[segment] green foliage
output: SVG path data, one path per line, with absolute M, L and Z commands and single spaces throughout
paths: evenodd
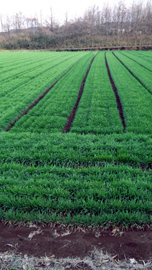
M 93 56 L 97 52 L 65 53 L 43 52 L 18 52 L 7 54 L 0 52 L 0 81 L 1 85 L 0 98 L 0 112 L 1 116 L 0 125 L 1 130 L 0 135 L 0 220 L 22 221 L 61 222 L 69 224 L 81 224 L 98 226 L 100 224 L 107 226 L 120 224 L 126 226 L 133 224 L 143 225 L 152 223 L 152 167 L 151 108 L 152 96 L 135 77 L 133 77 L 111 52 L 107 53 L 108 62 L 112 76 L 117 88 L 123 107 L 127 129 L 123 132 L 115 98 L 108 76 L 103 52 L 97 54 L 89 72 L 73 125 L 70 133 L 62 133 L 65 124 L 76 101 L 80 86 Z M 117 52 L 120 58 L 135 72 L 139 71 L 138 67 L 142 68 L 146 75 L 150 68 L 148 52 L 142 52 L 138 60 L 135 52 L 124 52 L 129 58 Z M 56 84 L 38 104 L 19 120 L 9 132 L 3 131 L 11 122 L 54 82 L 58 78 L 60 78 Z M 69 71 L 61 78 L 59 77 L 66 71 Z M 148 79 L 141 77 L 147 84 Z M 147 69 L 142 67 L 147 64 Z M 143 57 L 143 64 L 140 62 Z
M 1 85 L 0 98 L 0 113 L 1 117 L 0 122 L 0 130 L 4 129 L 12 122 L 30 105 L 51 85 L 67 71 L 71 67 L 79 61 L 84 56 L 88 54 L 88 52 L 84 52 L 80 53 L 74 52 L 62 53 L 64 54 L 53 52 L 15 52 L 14 54 L 11 52 L 6 52 L 3 57 L 1 61 L 3 67 L 0 72 L 2 76 L 0 80 Z M 11 62 L 9 64 L 8 59 L 11 58 Z M 6 60 L 6 66 L 4 65 Z M 25 67 L 24 64 L 24 59 L 25 61 Z M 4 53 L 1 52 L 0 55 Z
M 94 52 L 88 54 L 80 53 L 83 57 L 61 78 L 58 82 L 36 106 L 25 115 L 22 119 L 17 122 L 15 126 L 12 130 L 13 131 L 19 132 L 27 130 L 31 132 L 57 132 L 62 130 L 67 121 L 67 119 L 75 104 L 82 81 L 85 75 L 87 69 L 94 54 Z
M 152 119 L 151 110 L 152 98 L 152 94 L 145 89 L 144 84 L 151 89 L 151 72 L 145 69 L 135 62 L 134 62 L 128 58 L 117 52 L 115 54 L 120 56 L 121 59 L 124 64 L 129 66 L 131 70 L 136 71 L 141 78 L 145 78 L 143 84 L 134 77 L 126 68 L 112 53 L 113 52 L 108 52 L 107 55 L 108 64 L 109 64 L 112 77 L 115 83 L 122 105 L 124 113 L 126 124 L 126 131 L 133 132 L 139 134 L 147 134 L 147 133 L 151 134 L 152 130 L 151 125 Z
M 73 123 L 71 131 L 74 132 L 87 134 L 88 133 L 101 134 L 101 133 L 105 134 L 112 133 L 122 133 L 123 128 L 117 107 L 115 96 L 110 83 L 106 67 L 105 60 L 104 52 L 100 52 L 96 57 L 92 65 L 88 76 L 86 82 L 84 89 L 84 92 L 80 101 L 77 113 Z

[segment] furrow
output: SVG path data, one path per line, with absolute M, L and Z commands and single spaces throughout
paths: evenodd
M 29 78 L 25 80 L 22 81 L 22 83 L 20 83 L 12 88 L 13 89 L 9 89 L 9 91 L 5 92 L 5 91 L 0 94 L 0 97 L 2 97 L 6 96 L 9 92 L 16 91 L 17 88 L 20 87 L 26 83 L 27 83 L 31 80 L 33 80 L 44 74 L 46 72 L 53 69 L 53 68 L 58 66 L 70 59 L 70 57 L 66 59 L 65 59 L 59 63 L 52 65 L 54 66 L 49 67 L 46 69 L 41 71 L 34 76 L 33 75 L 32 79 L 29 79 Z M 8 82 L 11 81 L 6 79 L 7 83 Z M 21 75 L 20 73 L 20 76 L 25 73 L 24 71 Z M 30 73 L 29 71 L 27 74 Z
M 74 106 L 72 111 L 71 112 L 70 117 L 69 115 L 68 120 L 64 127 L 65 128 L 61 131 L 64 133 L 68 133 L 69 132 L 73 122 L 80 100 L 83 93 L 85 83 L 89 72 L 94 59 L 97 54 L 92 58 L 92 59 L 85 75 L 85 77 L 84 77 L 82 82 L 80 88 L 78 95 L 77 100 Z
M 130 73 L 145 89 L 152 95 L 152 93 L 140 79 L 130 70 L 118 56 L 113 52 L 112 51 L 113 54 L 117 59 Z
M 120 53 L 133 61 L 145 69 L 146 69 L 151 72 L 152 72 L 152 70 L 145 66 L 140 63 L 131 57 L 121 52 Z
M 125 119 L 124 117 L 122 105 L 119 97 L 118 92 L 112 77 L 111 74 L 107 60 L 106 55 L 105 53 L 105 59 L 107 70 L 109 77 L 113 90 L 115 94 L 117 105 L 117 109 L 118 107 L 120 117 L 122 122 L 123 127 L 123 131 L 125 131 L 126 127 Z
M 72 67 L 77 63 L 74 63 L 71 67 L 58 78 L 49 88 L 42 93 L 42 95 L 41 95 L 30 105 L 29 106 L 26 110 L 21 113 L 14 121 L 14 122 L 11 123 L 5 130 L 5 131 L 9 131 L 21 117 L 27 114 L 31 109 L 37 105 L 39 101 L 43 99 L 46 95 L 54 86 L 67 72 L 68 74 L 68 71 L 72 69 Z M 78 62 L 80 61 L 79 59 Z

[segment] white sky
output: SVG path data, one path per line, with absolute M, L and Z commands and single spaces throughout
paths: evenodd
M 74 1 L 68 0 L 18 0 L 0 0 L 0 14 L 7 15 L 12 15 L 18 12 L 22 12 L 25 16 L 29 17 L 33 17 L 36 16 L 40 19 L 40 11 L 42 11 L 42 15 L 43 19 L 49 17 L 50 7 L 52 7 L 53 14 L 55 19 L 59 22 L 63 22 L 65 19 L 65 15 L 67 11 L 69 21 L 73 18 L 83 16 L 84 12 L 86 11 L 88 7 L 92 7 L 94 5 L 99 6 L 101 9 L 103 5 L 108 2 L 110 6 L 115 4 L 119 2 L 121 0 L 107 0 L 109 1 L 103 0 L 76 0 Z M 132 0 L 126 0 L 124 1 L 123 1 L 127 6 L 134 1 Z

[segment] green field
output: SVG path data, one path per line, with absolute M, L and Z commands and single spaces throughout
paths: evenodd
M 151 111 L 152 103 L 152 51 L 125 51 L 89 52 L 0 52 L 0 202 L 0 220 L 8 221 L 24 221 L 59 222 L 70 224 L 88 225 L 99 226 L 121 225 L 123 226 L 152 224 L 152 115 Z M 69 131 L 65 128 L 70 120 Z

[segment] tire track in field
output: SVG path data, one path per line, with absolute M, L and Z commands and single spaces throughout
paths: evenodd
M 73 64 L 70 68 L 59 77 L 49 88 L 42 93 L 42 95 L 41 95 L 24 111 L 11 123 L 10 124 L 5 130 L 5 131 L 9 131 L 16 123 L 21 117 L 28 113 L 31 109 L 37 105 L 39 101 L 43 99 L 47 93 L 51 90 L 58 81 L 73 68 L 73 66 L 77 64 L 82 58 L 80 58 L 77 62 Z
M 145 89 L 152 95 L 152 91 L 148 88 L 147 87 L 134 73 L 130 70 L 118 56 L 113 52 L 112 51 L 113 54 L 117 59 L 130 73 Z
M 71 112 L 70 116 L 68 118 L 67 122 L 64 127 L 62 131 L 63 133 L 67 133 L 69 132 L 73 122 L 80 100 L 83 93 L 84 88 L 86 80 L 92 64 L 94 59 L 98 53 L 92 58 L 92 59 L 85 75 L 82 81 L 78 95 L 77 99 L 72 111 Z
M 126 127 L 125 119 L 124 117 L 122 105 L 119 97 L 118 92 L 112 77 L 111 74 L 107 60 L 106 56 L 106 52 L 105 55 L 105 60 L 108 74 L 110 82 L 114 92 L 116 99 L 117 105 L 117 109 L 118 107 L 120 117 L 122 122 L 123 127 L 123 131 L 125 131 Z

